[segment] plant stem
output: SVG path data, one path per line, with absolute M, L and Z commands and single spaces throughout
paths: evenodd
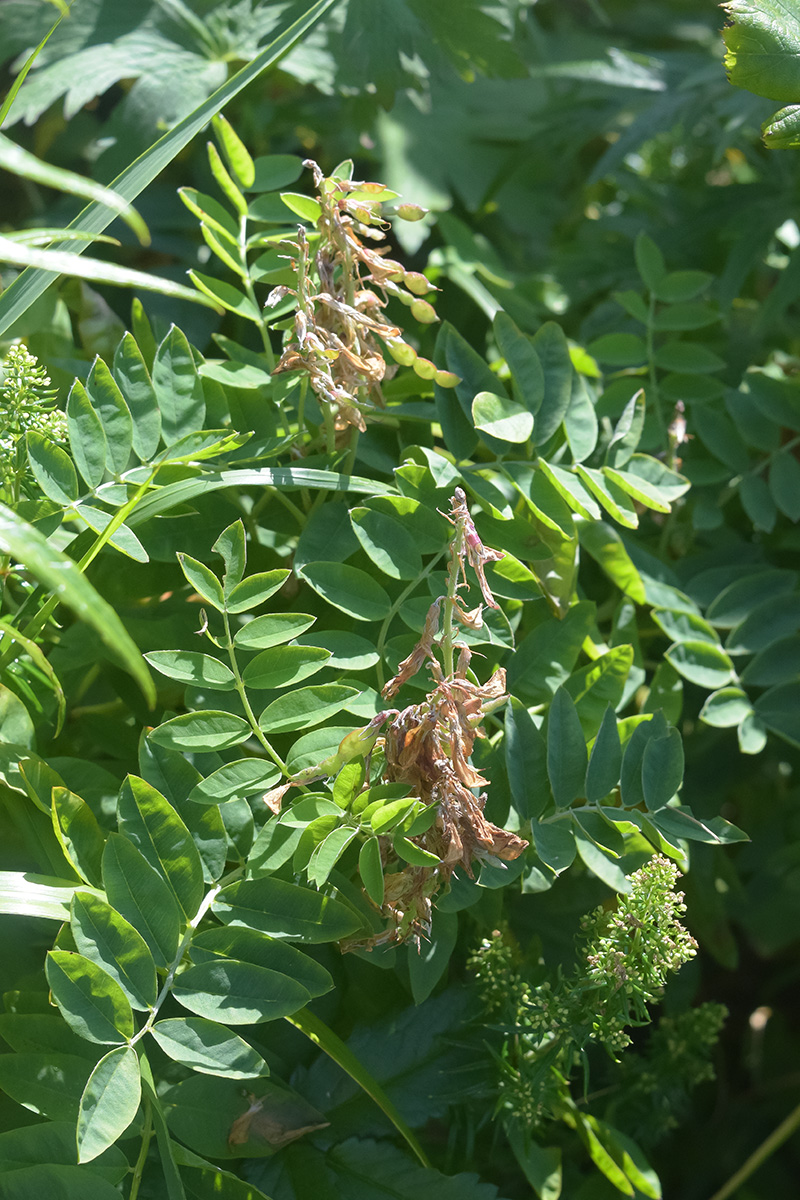
M 800 1126 L 800 1105 L 798 1105 L 772 1132 L 748 1158 L 739 1170 L 735 1172 L 711 1198 L 711 1200 L 725 1200 L 736 1192 L 740 1187 Z
M 133 1176 L 128 1200 L 137 1200 L 138 1194 L 153 1132 L 152 1115 L 152 1108 L 149 1098 L 145 1093 L 142 1098 L 142 1103 L 144 1115 L 144 1122 L 141 1145 L 133 1171 Z
M 289 773 L 287 766 L 274 749 L 261 730 L 249 700 L 239 669 L 230 628 L 229 615 L 225 610 L 223 617 L 226 640 L 225 648 L 228 654 L 235 680 L 235 685 L 253 733 L 265 750 L 286 777 Z

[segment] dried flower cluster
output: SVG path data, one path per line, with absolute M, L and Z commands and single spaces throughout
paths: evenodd
M 420 377 L 434 379 L 442 386 L 455 386 L 458 378 L 422 358 L 402 339 L 400 327 L 386 321 L 382 313 L 392 295 L 408 306 L 413 317 L 425 325 L 438 319 L 432 305 L 421 296 L 434 289 L 424 275 L 405 271 L 401 264 L 387 257 L 389 248 L 368 245 L 385 238 L 381 205 L 397 197 L 382 184 L 325 177 L 316 163 L 309 160 L 304 164 L 312 170 L 320 209 L 314 254 L 304 228 L 299 226 L 297 242 L 291 244 L 298 287 L 278 286 L 270 293 L 266 305 L 273 306 L 290 293 L 297 297 L 293 339 L 287 345 L 273 373 L 298 370 L 305 372 L 318 401 L 332 412 L 337 435 L 353 427 L 364 432 L 368 415 L 384 405 L 381 384 L 396 368 L 383 357 L 386 350 L 401 365 L 413 366 Z M 413 220 L 425 214 L 415 205 L 399 205 L 397 215 Z
M 453 526 L 448 594 L 435 600 L 429 610 L 420 640 L 382 692 L 388 699 L 427 662 L 435 685 L 425 699 L 398 712 L 386 729 L 383 744 L 385 782 L 404 782 L 425 805 L 436 805 L 436 819 L 429 830 L 414 840 L 439 860 L 437 866 L 410 866 L 386 876 L 385 911 L 393 920 L 392 937 L 423 936 L 430 928 L 431 898 L 459 866 L 472 878 L 474 860 L 496 865 L 518 858 L 529 843 L 492 823 L 484 815 L 486 779 L 470 762 L 475 740 L 485 735 L 481 725 L 484 715 L 506 702 L 504 669 L 498 668 L 484 685 L 469 678 L 470 650 L 464 645 L 453 641 L 453 616 L 474 628 L 480 626 L 482 605 L 467 614 L 459 602 L 458 591 L 467 587 L 466 564 L 475 570 L 485 604 L 497 607 L 484 573 L 485 564 L 503 557 L 499 552 L 484 547 L 469 514 L 463 490 L 456 488 L 449 518 Z M 435 653 L 437 647 L 442 652 L 444 670 Z M 454 668 L 452 664 L 454 647 L 460 652 Z M 386 855 L 391 856 L 391 844 L 387 842 Z

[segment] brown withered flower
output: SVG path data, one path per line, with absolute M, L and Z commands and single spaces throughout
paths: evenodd
M 414 367 L 417 353 L 402 340 L 402 330 L 382 316 L 390 295 L 398 297 L 418 320 L 428 323 L 437 319 L 431 304 L 420 298 L 420 279 L 426 291 L 436 289 L 422 276 L 406 272 L 400 263 L 388 258 L 389 246 L 373 247 L 367 242 L 384 240 L 386 224 L 381 215 L 381 205 L 397 196 L 379 183 L 325 177 L 315 161 L 304 162 L 313 174 L 320 214 L 316 224 L 319 235 L 313 257 L 304 227 L 300 225 L 296 243 L 289 243 L 298 287 L 278 286 L 267 299 L 268 307 L 292 293 L 297 299 L 293 336 L 273 372 L 304 371 L 325 415 L 329 410 L 336 436 L 366 429 L 366 416 L 385 406 L 381 386 L 398 368 L 384 357 L 386 349 L 394 360 Z M 459 381 L 448 372 L 437 371 L 436 377 L 441 386 L 453 386 Z
M 475 570 L 485 604 L 498 608 L 484 573 L 485 564 L 503 557 L 501 553 L 484 547 L 468 512 L 465 493 L 458 487 L 451 502 L 450 520 L 454 527 L 447 595 L 437 598 L 429 609 L 419 641 L 383 689 L 384 698 L 391 697 L 428 662 L 433 687 L 424 700 L 400 710 L 385 730 L 383 781 L 406 783 L 411 793 L 427 805 L 436 805 L 436 818 L 430 829 L 412 840 L 440 860 L 436 866 L 406 866 L 385 875 L 384 914 L 392 918 L 394 926 L 372 942 L 424 937 L 429 932 L 433 897 L 459 867 L 472 879 L 476 861 L 500 866 L 521 856 L 528 844 L 524 839 L 489 822 L 484 814 L 488 781 L 470 761 L 476 739 L 486 736 L 481 725 L 486 714 L 507 702 L 505 669 L 498 667 L 483 685 L 470 676 L 470 648 L 455 641 L 453 620 L 462 620 L 473 629 L 481 626 L 481 605 L 468 614 L 457 600 L 459 590 L 468 587 L 466 564 Z M 394 866 L 390 839 L 384 839 L 384 865 Z M 460 652 L 454 666 L 455 648 Z

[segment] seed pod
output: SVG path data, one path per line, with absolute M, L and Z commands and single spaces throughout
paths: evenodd
M 415 299 L 409 308 L 413 317 L 422 324 L 429 324 L 437 322 L 439 319 L 432 305 L 427 301 L 423 299 Z
M 420 221 L 429 211 L 416 204 L 412 203 L 401 203 L 396 210 L 396 215 L 402 219 L 408 221 Z
M 434 379 L 435 383 L 444 388 L 454 388 L 461 382 L 461 378 L 452 372 L 440 369 L 435 372 Z
M 417 354 L 414 348 L 401 340 L 386 340 L 385 344 L 388 351 L 392 358 L 401 365 L 407 367 L 415 364 Z
M 413 364 L 414 371 L 421 379 L 431 380 L 436 378 L 437 373 L 437 369 L 434 363 L 425 358 L 417 357 Z
M 433 289 L 433 285 L 429 281 L 424 275 L 418 272 L 405 272 L 404 281 L 406 288 L 417 296 L 423 296 Z

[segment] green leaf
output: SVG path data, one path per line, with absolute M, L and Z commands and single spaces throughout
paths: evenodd
M 415 579 L 421 571 L 422 563 L 417 542 L 411 531 L 398 520 L 384 512 L 372 508 L 358 507 L 350 510 L 350 519 L 355 533 L 366 554 L 383 573 L 395 579 Z
M 666 738 L 670 730 L 662 713 L 658 713 L 649 720 L 641 721 L 637 724 L 624 748 L 620 782 L 620 793 L 623 806 L 627 808 L 634 808 L 646 802 L 643 783 L 643 765 L 646 748 L 651 739 Z
M 636 236 L 635 247 L 635 259 L 638 272 L 646 288 L 654 293 L 666 276 L 666 268 L 663 256 L 659 248 L 647 234 L 641 232 Z
M 229 667 L 217 659 L 205 654 L 197 652 L 164 650 L 166 651 L 152 651 L 144 656 L 151 666 L 167 677 L 183 683 L 202 687 L 209 690 L 226 691 L 232 690 L 235 685 L 235 676 Z
M 247 189 L 252 189 L 255 181 L 255 166 L 253 160 L 240 138 L 231 125 L 223 115 L 217 114 L 213 119 L 214 132 L 219 140 L 229 164 L 236 176 L 241 186 Z
M 188 341 L 182 331 L 173 325 L 158 348 L 153 366 L 152 383 L 161 416 L 162 434 L 166 445 L 170 446 L 180 438 L 202 428 L 205 417 L 206 409 L 202 386 Z
M 309 882 L 321 888 L 326 884 L 331 872 L 347 847 L 357 835 L 358 830 L 351 827 L 341 826 L 331 831 L 313 850 L 306 869 Z
M 638 528 L 638 517 L 629 497 L 614 481 L 595 468 L 587 468 L 578 462 L 577 470 L 582 480 L 608 514 L 614 519 L 627 528 Z
M 226 606 L 229 613 L 240 613 L 251 609 L 263 603 L 278 591 L 283 585 L 290 574 L 288 570 L 278 569 L 252 575 L 244 579 L 233 587 L 228 596 Z
M 238 224 L 233 215 L 216 199 L 191 187 L 183 187 L 178 189 L 178 194 L 185 205 L 202 223 L 214 230 L 233 246 L 238 246 Z
M 274 939 L 256 930 L 235 925 L 223 926 L 218 925 L 195 935 L 192 942 L 191 953 L 193 961 L 197 963 L 212 961 L 225 958 L 251 963 L 289 977 L 304 987 L 311 997 L 321 996 L 333 988 L 333 980 L 326 969 L 306 954 L 287 942 Z
M 219 536 L 211 548 L 222 557 L 225 565 L 223 580 L 223 588 L 226 599 L 232 590 L 240 583 L 244 574 L 247 559 L 245 530 L 241 518 L 226 528 Z
M 189 794 L 189 800 L 199 804 L 216 804 L 244 798 L 259 792 L 268 790 L 276 784 L 281 777 L 279 769 L 271 762 L 256 758 L 246 758 L 227 763 L 196 784 Z
M 652 608 L 651 616 L 660 629 L 671 639 L 676 642 L 686 642 L 703 641 L 720 648 L 720 641 L 712 625 L 694 613 L 657 608 Z
M 358 620 L 368 622 L 383 620 L 390 612 L 391 602 L 389 596 L 380 584 L 364 571 L 345 564 L 334 562 L 315 562 L 306 564 L 303 568 L 303 577 L 316 592 L 330 604 Z
M 446 971 L 455 946 L 458 933 L 458 913 L 434 910 L 430 935 L 417 951 L 410 948 L 408 963 L 412 994 L 415 1004 L 422 1004 L 429 996 Z
M 384 877 L 380 843 L 377 837 L 371 837 L 364 842 L 359 853 L 359 875 L 365 891 L 374 904 L 379 907 L 383 906 L 385 890 Z
M 0 234 L 0 261 L 17 267 L 28 268 L 51 278 L 64 274 L 92 282 L 155 292 L 176 299 L 209 305 L 209 301 L 185 286 L 165 278 L 93 258 L 79 257 L 80 245 L 77 253 L 74 249 L 40 249 L 19 243 Z M 68 240 L 58 245 L 73 246 L 74 242 Z M 7 327 L 0 308 L 0 321 Z
M 733 629 L 726 640 L 725 647 L 730 654 L 749 654 L 765 649 L 772 643 L 786 636 L 795 633 L 800 625 L 800 595 L 796 594 L 780 595 L 765 601 L 754 608 L 742 622 Z
M 707 619 L 714 625 L 720 628 L 735 628 L 760 604 L 794 590 L 798 581 L 798 572 L 776 568 L 756 572 L 735 580 L 720 592 L 707 609 Z
M 593 340 L 586 348 L 588 353 L 599 362 L 613 366 L 626 367 L 639 366 L 647 361 L 647 353 L 644 338 L 630 333 L 615 333 L 603 335 Z
M 249 724 L 242 718 L 222 711 L 205 710 L 181 715 L 158 726 L 148 735 L 154 742 L 169 749 L 203 752 L 228 748 L 238 745 L 247 740 L 251 733 Z
M 290 211 L 303 220 L 312 224 L 317 222 L 321 214 L 320 204 L 315 200 L 302 194 L 290 192 L 282 192 L 280 197 L 282 202 Z
M 666 653 L 667 660 L 681 676 L 691 682 L 707 688 L 716 689 L 722 687 L 731 680 L 733 668 L 730 658 L 723 650 L 704 641 L 695 640 L 673 644 Z
M 587 836 L 576 820 L 574 831 L 575 842 L 578 855 L 590 871 L 615 891 L 626 893 L 631 890 L 631 885 L 621 869 L 604 849 Z
M 93 627 L 107 647 L 114 653 L 137 682 L 148 702 L 155 704 L 155 692 L 152 681 L 137 648 L 111 606 L 100 596 L 73 561 L 53 547 L 39 531 L 0 503 L 0 549 L 22 563 L 41 584 L 71 608 L 77 617 Z
M 128 557 L 138 562 L 149 562 L 149 556 L 137 537 L 125 524 L 119 526 L 108 538 L 108 543 Z M 76 512 L 91 530 L 97 533 L 102 533 L 112 521 L 111 515 L 100 509 L 87 505 L 79 504 L 74 506 Z
M 543 446 L 556 432 L 564 419 L 571 400 L 573 368 L 566 339 L 561 326 L 553 322 L 546 322 L 537 332 L 532 342 L 542 369 L 544 380 L 544 396 L 536 414 L 535 439 L 537 446 Z
M 274 700 L 260 715 L 259 724 L 263 731 L 271 734 L 309 728 L 320 724 L 341 710 L 347 701 L 358 694 L 358 689 L 342 685 L 331 684 L 312 686 L 294 690 Z
M 186 1067 L 204 1074 L 219 1075 L 233 1079 L 247 1079 L 269 1074 L 269 1069 L 263 1058 L 242 1039 L 222 1025 L 199 1017 L 163 1019 L 154 1025 L 150 1033 L 167 1056 Z
M 225 600 L 221 583 L 213 572 L 202 563 L 186 554 L 178 553 L 177 558 L 183 574 L 194 589 L 204 600 L 219 611 L 223 611 L 225 606 Z
M 280 689 L 296 683 L 318 672 L 327 662 L 330 656 L 329 652 L 317 647 L 307 646 L 284 645 L 275 647 L 261 652 L 249 662 L 243 673 L 243 680 L 248 687 L 260 689 Z
M 765 145 L 772 149 L 796 148 L 800 143 L 800 105 L 791 105 L 781 110 L 769 121 L 762 126 L 762 135 Z
M 79 883 L 35 874 L 28 872 L 0 871 L 0 913 L 22 916 L 39 917 L 63 922 L 69 919 L 69 905 Z
M 78 873 L 89 885 L 99 887 L 101 882 L 101 865 L 105 839 L 94 814 L 82 798 L 62 787 L 52 787 L 52 805 L 53 825 L 59 842 Z
M 241 925 L 261 931 L 274 937 L 305 941 L 312 943 L 340 940 L 359 929 L 359 921 L 354 912 L 339 901 L 321 894 L 275 878 L 261 878 L 233 883 L 219 893 L 213 905 L 213 912 L 226 924 Z
M 286 975 L 249 963 L 222 958 L 190 967 L 176 978 L 172 991 L 179 1003 L 197 1016 L 233 1024 L 251 1024 L 287 1016 L 303 1007 L 310 998 L 309 993 L 298 983 Z
M 472 418 L 476 428 L 508 443 L 525 443 L 532 434 L 534 422 L 533 416 L 525 406 L 495 392 L 482 391 L 476 394 L 472 403 Z
M 113 365 L 113 375 L 132 417 L 132 444 L 135 452 L 143 462 L 150 462 L 159 447 L 161 432 L 161 416 L 152 380 L 137 342 L 130 333 L 126 331 L 116 350 Z
M 581 724 L 571 696 L 562 686 L 555 693 L 548 713 L 547 724 L 547 766 L 552 792 L 557 808 L 566 808 L 577 798 L 582 795 L 587 767 L 587 751 Z
M 505 1132 L 518 1163 L 530 1184 L 541 1200 L 559 1200 L 562 1186 L 562 1174 L 561 1149 L 554 1147 L 542 1147 L 515 1120 L 509 1120 L 504 1124 Z
M 54 1120 L 69 1120 L 74 1128 L 81 1094 L 94 1064 L 90 1058 L 49 1050 L 45 1053 L 17 1053 L 0 1055 L 0 1089 L 13 1099 L 33 1111 Z M 62 1029 L 66 1028 L 59 1017 Z
M 339 630 L 316 631 L 312 634 L 304 635 L 297 639 L 297 644 L 304 645 L 313 644 L 328 651 L 331 656 L 325 664 L 329 667 L 350 672 L 365 670 L 375 665 L 380 660 L 373 643 L 357 634 Z
M 594 604 L 582 601 L 568 609 L 563 619 L 551 618 L 542 622 L 520 643 L 510 662 L 508 672 L 508 689 L 515 695 L 521 695 L 535 703 L 547 703 L 557 688 L 569 677 L 594 620 Z
M 610 704 L 606 710 L 591 752 L 585 778 L 585 796 L 588 803 L 593 804 L 598 803 L 616 787 L 619 781 L 622 759 L 622 754 L 616 716 Z
M 736 687 L 722 688 L 708 697 L 700 713 L 700 719 L 710 726 L 725 728 L 737 725 L 753 712 L 752 704 L 744 691 Z
M 581 547 L 586 549 L 614 584 L 626 595 L 636 603 L 645 604 L 646 596 L 644 582 L 630 557 L 620 536 L 613 527 L 602 521 L 591 522 L 579 525 L 578 533 Z
M 107 188 L 83 175 L 64 169 L 43 161 L 3 135 L 0 135 L 0 167 L 12 174 L 49 188 L 91 200 L 112 210 L 112 214 L 120 216 L 136 234 L 142 244 L 149 244 L 150 238 L 145 222 L 132 206 L 113 189 Z M 8 96 L 4 102 L 0 124 L 4 121 L 8 111 Z M 14 82 L 15 87 L 20 81 L 19 75 Z
M 214 307 L 224 309 L 254 323 L 259 323 L 260 317 L 259 310 L 250 298 L 236 286 L 225 281 L 191 269 L 187 273 L 197 289 Z
M 800 745 L 800 684 L 793 682 L 771 688 L 756 700 L 754 705 L 755 713 L 761 723 L 768 729 L 792 744 L 796 746 Z
M 121 1046 L 111 1051 L 100 1060 L 94 1068 L 81 1098 L 77 1132 L 78 1159 L 81 1164 L 94 1160 L 117 1141 L 135 1118 L 141 1098 L 141 1080 L 137 1053 L 131 1046 Z
M 199 104 L 113 181 L 111 188 L 128 204 L 155 179 L 217 112 L 270 65 L 275 62 L 311 28 L 312 28 L 336 0 L 319 0 L 288 26 L 281 28 L 268 44 L 206 100 Z M 52 273 L 37 269 L 25 272 L 0 296 L 0 334 L 6 331 L 28 308 L 53 280 Z M 96 201 L 82 212 L 69 227 L 80 231 L 101 233 L 115 216 Z
M 663 808 L 674 796 L 682 783 L 684 767 L 684 755 L 682 741 L 679 731 L 671 727 L 665 736 L 650 738 L 644 748 L 642 763 L 642 787 L 646 806 L 651 811 Z
M 311 627 L 317 619 L 313 615 L 301 613 L 279 613 L 265 615 L 254 618 L 237 631 L 234 637 L 234 643 L 237 648 L 249 650 L 265 649 L 291 641 Z
M 791 452 L 785 451 L 776 456 L 771 462 L 769 470 L 769 489 L 778 508 L 793 522 L 800 520 L 800 464 Z
M 524 705 L 513 698 L 506 709 L 504 751 L 509 783 L 517 812 L 524 818 L 537 818 L 549 804 L 550 798 L 546 759 L 547 751 L 545 740 Z
M 575 372 L 573 376 L 570 402 L 564 418 L 564 428 L 574 463 L 582 461 L 592 454 L 597 443 L 599 428 L 594 406 L 583 378 Z
M 46 1122 L 6 1131 L 0 1135 L 0 1174 L 6 1183 L 8 1172 L 42 1164 L 72 1166 L 77 1167 L 75 1120 Z M 120 1149 L 114 1147 L 93 1161 L 91 1175 L 99 1177 L 112 1185 L 118 1185 L 129 1172 L 130 1168 L 126 1158 Z M 58 1026 L 64 1031 L 63 1022 L 58 1018 Z M 43 1190 L 49 1193 L 47 1184 L 43 1183 Z M 38 1194 L 31 1191 L 30 1196 Z M 79 1173 L 85 1177 L 85 1172 Z
M 669 303 L 681 302 L 691 300 L 707 289 L 713 280 L 713 275 L 707 272 L 698 270 L 681 270 L 668 273 L 653 290 L 657 299 Z
M 522 333 L 507 314 L 501 310 L 497 314 L 494 320 L 493 330 L 499 348 L 509 368 L 516 395 L 522 402 L 531 414 L 536 415 L 544 398 L 545 386 L 543 369 L 531 339 Z
M 650 486 L 648 481 L 634 474 L 604 466 L 601 471 L 607 479 L 638 502 L 648 508 L 667 513 L 671 510 L 668 500 L 656 489 Z
M 204 894 L 203 873 L 200 858 L 189 831 L 174 808 L 154 787 L 134 775 L 127 775 L 120 790 L 117 811 L 120 832 L 132 842 L 151 866 L 164 878 L 188 921 L 194 918 Z
M 146 1010 L 155 1003 L 157 992 L 156 972 L 153 958 L 143 938 L 129 922 L 102 899 L 86 892 L 77 892 L 73 898 L 70 925 L 79 952 L 102 967 L 119 985 L 134 1008 Z
M 95 489 L 104 479 L 107 450 L 104 431 L 99 417 L 92 405 L 83 384 L 77 378 L 72 385 L 67 401 L 66 412 L 71 454 L 80 473 L 89 488 Z
M 556 876 L 560 874 L 572 864 L 577 854 L 574 833 L 571 827 L 564 822 L 549 824 L 533 821 L 531 826 L 536 852 L 541 862 L 551 869 Z
M 538 464 L 539 469 L 545 476 L 572 510 L 589 521 L 599 519 L 602 511 L 590 493 L 576 474 L 557 465 L 540 458 Z
M 90 401 L 102 424 L 106 442 L 106 465 L 113 475 L 119 475 L 127 468 L 131 455 L 133 431 L 132 418 L 121 392 L 104 361 L 96 356 L 86 382 L 86 391 Z
M 668 341 L 655 351 L 655 362 L 662 370 L 685 373 L 707 373 L 721 370 L 725 364 L 724 360 L 703 344 L 678 341 Z
M 719 311 L 710 304 L 698 301 L 688 301 L 669 305 L 663 308 L 657 313 L 653 321 L 653 329 L 659 332 L 689 331 L 705 327 L 720 320 L 721 315 Z
M 119 1190 L 99 1175 L 78 1165 L 65 1165 L 48 1163 L 25 1167 L 8 1172 L 3 1178 L 4 1200 L 37 1200 L 44 1195 L 63 1197 L 67 1200 L 118 1200 Z
M 643 430 L 646 408 L 644 391 L 640 388 L 627 403 L 617 423 L 607 449 L 605 462 L 607 466 L 618 469 L 624 467 L 637 449 Z
M 779 639 L 757 654 L 741 674 L 741 681 L 745 684 L 758 687 L 767 687 L 790 681 L 800 676 L 800 636 Z
M 79 498 L 79 488 L 77 475 L 71 459 L 61 448 L 48 438 L 33 430 L 29 430 L 25 438 L 28 460 L 33 474 L 44 494 L 57 503 L 66 507 Z
M 111 833 L 108 838 L 103 858 L 103 880 L 109 903 L 139 932 L 149 948 L 158 967 L 169 967 L 177 950 L 181 925 L 181 914 L 173 894 L 161 877 L 133 844 L 120 834 Z
M 797 64 L 797 47 L 800 42 L 800 22 L 792 4 L 778 3 L 774 0 L 761 0 L 757 3 L 732 0 L 723 6 L 733 22 L 722 32 L 726 47 L 725 66 L 734 85 L 782 103 L 794 103 L 800 93 L 800 75 Z
M 46 973 L 52 995 L 66 1021 L 82 1037 L 90 1041 L 105 1044 L 121 1043 L 133 1035 L 134 1029 L 131 1005 L 119 984 L 105 971 L 95 963 L 79 954 L 57 950 L 47 952 Z

